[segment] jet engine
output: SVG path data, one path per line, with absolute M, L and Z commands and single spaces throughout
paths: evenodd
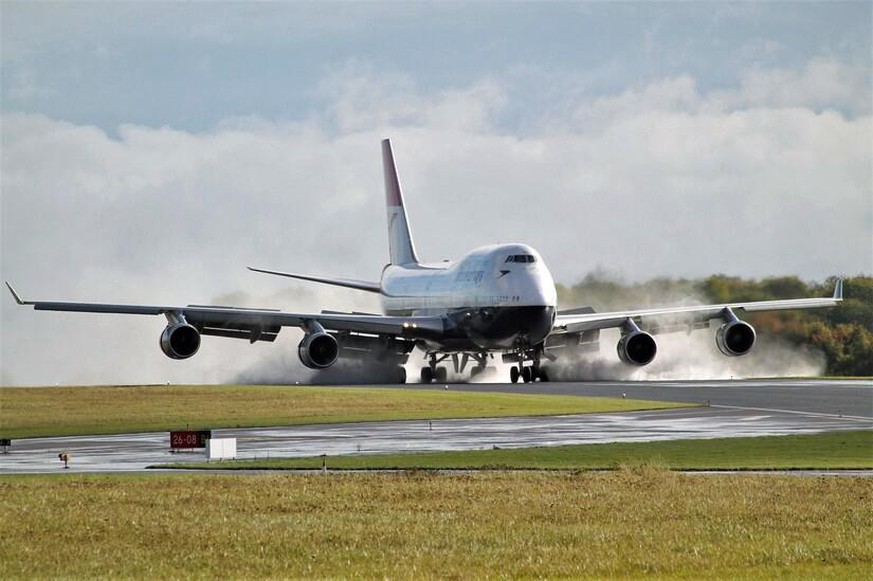
M 746 322 L 735 319 L 720 326 L 716 334 L 716 342 L 719 350 L 725 355 L 733 357 L 745 355 L 751 350 L 755 343 L 756 339 L 756 334 L 754 328 Z
M 160 346 L 165 355 L 176 360 L 186 359 L 196 354 L 199 349 L 200 343 L 200 334 L 195 327 L 183 322 L 167 325 L 160 338 Z
M 650 334 L 640 330 L 634 325 L 631 331 L 623 334 L 617 346 L 617 350 L 619 357 L 624 363 L 633 365 L 642 366 L 646 365 L 652 362 L 657 352 L 657 345 L 654 339 Z
M 308 331 L 298 346 L 298 354 L 301 361 L 306 367 L 313 369 L 323 369 L 329 367 L 335 363 L 338 357 L 339 351 L 339 347 L 335 338 L 323 330 L 316 322 L 314 325 L 318 330 Z

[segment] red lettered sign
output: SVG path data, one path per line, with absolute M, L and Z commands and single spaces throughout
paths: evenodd
M 205 430 L 195 431 L 193 430 L 170 431 L 170 445 L 171 449 L 186 449 L 205 448 L 207 440 L 211 437 L 211 430 Z

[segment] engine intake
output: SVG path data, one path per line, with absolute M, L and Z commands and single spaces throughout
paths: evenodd
M 196 328 L 186 323 L 180 323 L 168 325 L 163 332 L 160 338 L 160 346 L 165 355 L 176 360 L 186 359 L 196 354 L 199 349 L 200 343 L 200 334 Z
M 617 345 L 617 350 L 619 357 L 624 363 L 633 365 L 642 366 L 649 364 L 654 360 L 657 352 L 657 345 L 652 335 L 643 331 L 637 329 L 623 335 Z
M 716 334 L 716 342 L 719 350 L 725 355 L 733 357 L 745 355 L 751 350 L 755 343 L 756 339 L 756 333 L 753 327 L 744 321 L 736 320 L 724 324 L 719 328 Z
M 314 332 L 308 332 L 298 346 L 298 354 L 301 361 L 306 367 L 313 369 L 323 369 L 329 367 L 335 363 L 338 357 L 339 351 L 339 347 L 335 338 L 322 330 Z

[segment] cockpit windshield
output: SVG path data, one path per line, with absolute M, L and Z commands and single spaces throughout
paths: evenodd
M 532 263 L 536 262 L 536 258 L 532 255 L 510 255 L 506 258 L 505 263 L 511 263 L 509 262 L 520 263 Z

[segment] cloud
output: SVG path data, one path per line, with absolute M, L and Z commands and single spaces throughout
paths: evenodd
M 206 132 L 123 124 L 114 136 L 99 128 L 30 114 L 4 114 L 2 165 L 2 274 L 32 298 L 205 305 L 233 291 L 271 298 L 259 306 L 301 310 L 297 302 L 272 296 L 279 282 L 244 271 L 246 264 L 376 280 L 387 258 L 378 139 L 391 136 L 420 255 L 432 261 L 456 257 L 479 244 L 525 239 L 541 251 L 558 281 L 571 284 L 600 265 L 637 280 L 659 275 L 695 277 L 717 272 L 747 276 L 796 274 L 808 279 L 872 271 L 870 245 L 873 229 L 871 117 L 860 104 L 870 89 L 857 83 L 857 70 L 818 60 L 797 71 L 753 72 L 735 91 L 702 91 L 692 75 L 671 77 L 607 95 L 525 112 L 528 130 L 510 135 L 494 120 L 518 108 L 515 80 L 488 75 L 457 88 L 428 92 L 404 74 L 377 74 L 366 66 L 352 65 L 327 76 L 321 84 L 324 111 L 293 123 L 251 117 L 229 118 Z M 207 338 L 202 354 L 187 362 L 167 361 L 155 344 L 164 322 L 149 318 L 36 313 L 3 299 L 3 383 L 221 381 L 236 376 L 276 349 L 294 355 L 294 332 L 284 333 L 277 345 L 255 345 Z M 312 308 L 342 308 L 351 302 L 313 288 Z M 778 79 L 793 89 L 780 94 Z
M 330 75 L 319 84 L 319 92 L 331 105 L 326 108 L 325 121 L 339 133 L 348 133 L 365 131 L 374 127 L 437 127 L 443 130 L 458 130 L 466 132 L 479 132 L 493 128 L 492 121 L 507 103 L 507 97 L 501 83 L 486 78 L 462 89 L 441 90 L 431 95 L 418 91 L 412 78 L 402 74 L 375 74 L 368 64 L 352 61 Z

